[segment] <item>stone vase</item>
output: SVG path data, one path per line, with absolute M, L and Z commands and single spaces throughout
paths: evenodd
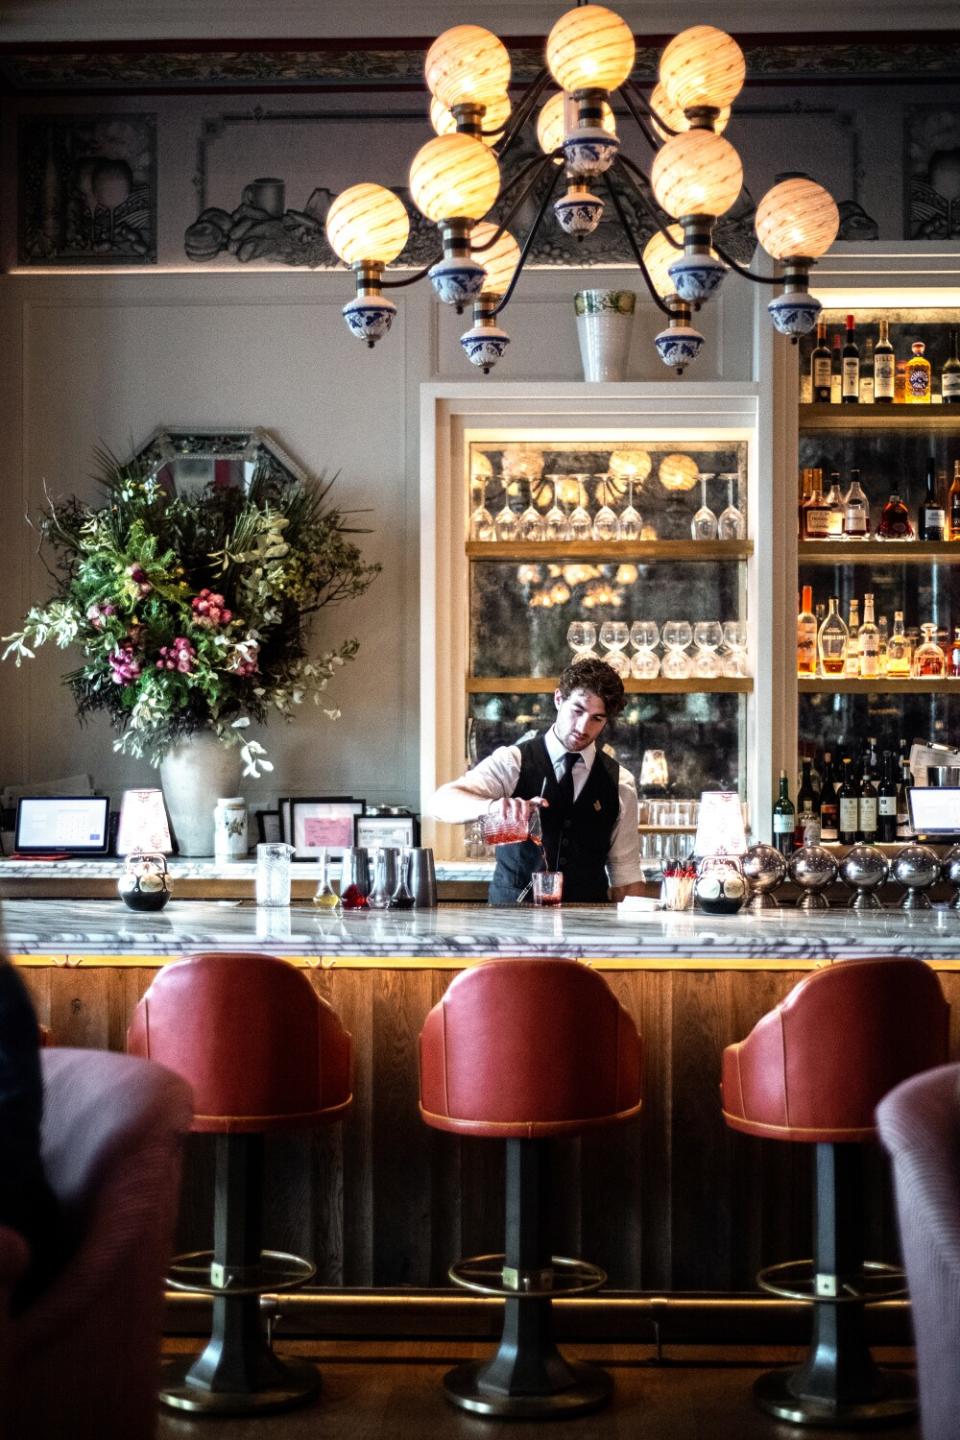
M 634 319 L 636 294 L 630 290 L 580 290 L 574 297 L 576 321 L 585 381 L 623 381 L 626 376 Z
M 225 747 L 211 731 L 200 731 L 169 749 L 160 766 L 161 785 L 180 856 L 191 857 L 212 856 L 214 852 L 214 809 L 218 798 L 237 795 L 242 767 L 239 747 Z

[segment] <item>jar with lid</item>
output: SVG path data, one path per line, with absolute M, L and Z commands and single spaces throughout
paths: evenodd
M 214 812 L 214 855 L 218 861 L 229 861 L 246 858 L 248 851 L 246 802 L 243 797 L 222 797 L 217 800 Z

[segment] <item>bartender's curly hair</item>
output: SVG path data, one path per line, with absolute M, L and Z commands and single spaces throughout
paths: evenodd
M 558 687 L 561 697 L 565 700 L 576 690 L 581 689 L 595 694 L 603 703 L 609 720 L 613 721 L 621 712 L 627 702 L 623 684 L 617 672 L 605 661 L 598 659 L 584 659 L 576 661 L 564 668 L 559 678 Z

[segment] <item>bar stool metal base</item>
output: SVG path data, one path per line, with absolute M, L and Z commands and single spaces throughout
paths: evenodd
M 594 1366 L 564 1361 L 557 1353 L 569 1381 L 562 1389 L 533 1395 L 515 1394 L 499 1391 L 484 1384 L 484 1375 L 493 1362 L 479 1362 L 462 1365 L 449 1372 L 443 1382 L 446 1398 L 456 1406 L 470 1412 L 490 1417 L 528 1419 L 572 1416 L 596 1410 L 606 1404 L 612 1392 L 612 1380 L 606 1372 Z
M 286 1410 L 308 1403 L 320 1390 L 320 1375 L 312 1365 L 298 1361 L 283 1362 L 273 1355 L 276 1373 L 267 1387 L 249 1391 L 215 1390 L 191 1383 L 188 1377 L 198 1358 L 191 1354 L 173 1363 L 163 1369 L 158 1398 L 162 1404 L 174 1410 L 215 1415 L 238 1416 L 267 1413 Z
M 917 1402 L 915 1388 L 911 1377 L 887 1370 L 876 1370 L 875 1375 L 875 1395 L 861 1401 L 828 1401 L 822 1398 L 794 1393 L 790 1385 L 799 1371 L 778 1370 L 765 1373 L 756 1380 L 753 1391 L 756 1403 L 760 1409 L 778 1419 L 800 1426 L 856 1429 L 902 1424 L 917 1413 Z

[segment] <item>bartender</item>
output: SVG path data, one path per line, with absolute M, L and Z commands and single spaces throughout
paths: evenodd
M 464 824 L 492 812 L 509 821 L 528 821 L 532 811 L 540 809 L 543 848 L 531 841 L 497 846 L 495 869 L 488 900 L 495 905 L 514 904 L 538 869 L 558 869 L 564 873 L 563 899 L 574 903 L 602 903 L 642 892 L 639 856 L 637 792 L 633 776 L 597 744 L 607 724 L 621 712 L 626 702 L 623 684 L 613 667 L 598 659 L 583 659 L 563 670 L 554 697 L 557 714 L 552 728 L 511 745 L 498 748 L 464 776 L 441 787 L 435 794 L 432 813 L 441 821 Z

